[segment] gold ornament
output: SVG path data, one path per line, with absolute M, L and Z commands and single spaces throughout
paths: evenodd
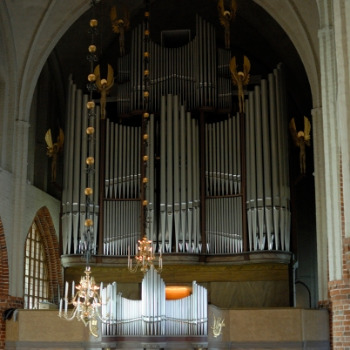
M 91 219 L 86 219 L 84 224 L 85 224 L 86 227 L 91 227 L 93 224 L 93 220 Z
M 88 49 L 89 52 L 91 53 L 95 53 L 96 51 L 96 46 L 94 45 L 90 45 Z
M 92 109 L 96 106 L 95 105 L 94 101 L 88 101 L 87 103 L 87 107 L 88 109 Z
M 89 187 L 85 188 L 84 192 L 86 196 L 92 195 L 93 193 L 93 189 Z
M 87 165 L 91 165 L 94 164 L 94 157 L 87 157 L 86 159 L 86 163 Z
M 88 80 L 89 82 L 93 82 L 97 79 L 96 78 L 95 74 L 89 74 L 88 76 Z
M 94 127 L 91 126 L 86 129 L 86 134 L 90 135 L 94 134 L 95 130 Z
M 91 19 L 90 22 L 90 27 L 97 27 L 98 23 L 98 20 L 94 19 Z

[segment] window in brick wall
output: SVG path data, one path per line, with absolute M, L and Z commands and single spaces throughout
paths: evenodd
M 48 302 L 49 285 L 47 264 L 44 252 L 44 246 L 38 231 L 37 227 L 34 222 L 27 237 L 25 247 L 25 259 L 24 282 L 24 308 L 27 309 L 39 308 L 39 302 Z

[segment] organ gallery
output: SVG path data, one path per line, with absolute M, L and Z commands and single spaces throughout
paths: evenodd
M 115 1 L 91 1 L 91 7 L 79 20 L 84 26 L 74 26 L 57 46 L 62 48 L 72 33 L 80 38 L 74 53 L 79 69 L 73 64 L 62 65 L 65 72 L 64 101 L 64 117 L 58 128 L 45 128 L 45 150 L 41 150 L 50 168 L 47 187 L 53 189 L 59 200 L 59 251 L 63 277 L 55 291 L 56 321 L 62 328 L 68 319 L 72 328 L 81 325 L 88 336 L 104 348 L 224 348 L 237 339 L 232 336 L 247 317 L 234 315 L 238 309 L 274 310 L 296 306 L 297 260 L 295 225 L 297 219 L 295 197 L 296 177 L 302 189 L 312 176 L 309 148 L 292 143 L 291 132 L 300 133 L 304 114 L 293 99 L 296 89 L 290 78 L 290 66 L 269 56 L 268 49 L 258 57 L 249 42 L 242 46 L 240 12 L 246 2 L 213 1 L 214 14 L 193 5 L 168 14 L 168 23 L 160 17 L 166 13 L 161 2 L 142 1 L 137 13 L 132 5 Z M 316 299 L 309 300 L 306 295 L 302 301 L 315 306 Z M 58 131 L 59 152 L 53 153 Z M 38 85 L 46 83 L 45 70 Z

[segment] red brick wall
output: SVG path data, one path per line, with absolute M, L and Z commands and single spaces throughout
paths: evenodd
M 329 288 L 331 307 L 331 330 L 333 349 L 350 349 L 350 281 L 349 277 L 350 259 L 350 238 L 343 238 L 343 280 L 339 281 L 333 281 L 329 282 Z
M 4 231 L 1 219 L 0 220 L 0 318 L 0 349 L 5 349 L 6 329 L 6 323 L 3 319 L 3 312 L 10 308 L 23 308 L 23 299 L 19 298 L 11 297 L 9 294 L 9 277 L 8 256 Z
M 331 317 L 330 323 L 331 343 L 332 349 L 343 350 L 350 349 L 350 238 L 345 238 L 345 221 L 344 212 L 343 189 L 343 179 L 341 174 L 340 178 L 340 199 L 342 227 L 343 254 L 342 265 L 342 272 L 343 279 L 338 281 L 333 281 L 329 282 L 329 293 Z M 340 175 L 342 172 L 342 168 L 340 165 Z

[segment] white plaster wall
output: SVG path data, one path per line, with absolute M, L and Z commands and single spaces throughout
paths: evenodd
M 49 209 L 53 219 L 56 230 L 58 232 L 59 203 L 55 200 L 27 183 L 28 175 L 28 163 L 32 150 L 28 149 L 30 134 L 29 116 L 34 92 L 38 77 L 48 56 L 63 34 L 78 17 L 89 8 L 91 2 L 82 0 L 2 0 L 0 4 L 0 44 L 6 50 L 1 50 L 0 57 L 0 94 L 1 130 L 0 134 L 1 162 L 4 166 L 0 172 L 1 187 L 0 200 L 0 215 L 3 222 L 6 238 L 6 243 L 9 254 L 10 295 L 21 297 L 23 293 L 23 278 L 17 278 L 23 275 L 23 263 L 24 241 L 31 223 L 37 210 L 46 205 Z

